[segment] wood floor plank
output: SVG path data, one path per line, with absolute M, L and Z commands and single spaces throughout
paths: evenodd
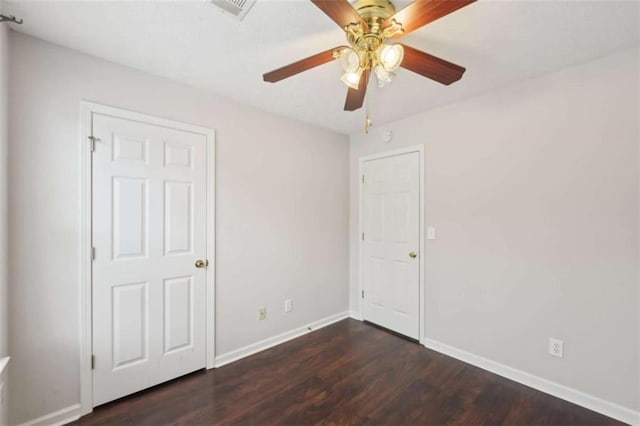
M 619 425 L 619 422 L 467 364 L 357 321 L 348 319 L 220 368 L 198 372 L 96 408 L 93 413 L 78 420 L 77 425 L 306 425 L 471 425 Z

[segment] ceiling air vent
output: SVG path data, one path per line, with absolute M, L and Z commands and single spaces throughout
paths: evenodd
M 213 4 L 220 8 L 224 12 L 233 16 L 239 20 L 242 20 L 254 4 L 256 0 L 211 0 Z

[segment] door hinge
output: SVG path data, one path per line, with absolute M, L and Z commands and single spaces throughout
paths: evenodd
M 91 250 L 91 260 L 95 260 L 96 256 L 96 251 L 95 247 L 92 247 Z
M 95 369 L 95 355 L 91 355 L 91 368 L 92 370 Z
M 363 291 L 365 290 L 362 290 L 361 295 L 362 298 L 364 299 L 365 292 Z
M 365 234 L 363 231 L 362 233 L 362 238 L 363 242 L 365 238 Z
M 366 176 L 362 175 L 362 182 L 364 185 L 365 181 L 365 177 Z
M 95 151 L 97 141 L 100 141 L 100 139 L 93 136 L 89 136 L 88 138 L 90 142 L 90 151 L 93 152 Z

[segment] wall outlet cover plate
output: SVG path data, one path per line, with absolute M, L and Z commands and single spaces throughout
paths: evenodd
M 549 353 L 550 355 L 558 357 L 563 358 L 563 345 L 564 345 L 563 341 L 555 338 L 549 338 Z

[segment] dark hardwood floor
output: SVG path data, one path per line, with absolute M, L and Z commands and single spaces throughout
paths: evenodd
M 93 413 L 74 423 L 80 425 L 158 425 L 173 424 L 196 425 L 223 424 L 267 425 L 346 424 L 405 425 L 609 425 L 620 423 L 596 413 L 500 377 L 357 321 L 348 319 L 258 354 L 217 369 L 198 372 L 97 408 Z

